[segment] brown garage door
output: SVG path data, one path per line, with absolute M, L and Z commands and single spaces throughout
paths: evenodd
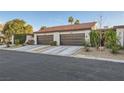
M 85 39 L 85 33 L 81 33 L 79 34 L 64 34 L 60 35 L 60 39 L 61 37 L 60 41 L 61 45 L 82 45 L 84 43 Z
M 53 35 L 40 35 L 38 36 L 37 37 L 37 44 L 49 45 L 52 40 L 53 42 Z

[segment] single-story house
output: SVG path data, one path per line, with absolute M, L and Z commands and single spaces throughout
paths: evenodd
M 87 23 L 76 24 L 68 25 L 58 26 L 52 27 L 48 27 L 44 29 L 42 29 L 36 32 L 34 32 L 34 38 L 35 44 L 37 44 L 50 45 L 48 44 L 52 41 L 56 41 L 57 43 L 57 45 L 82 45 L 85 41 L 90 40 L 90 38 L 89 34 L 92 30 L 96 30 L 96 22 L 89 22 Z

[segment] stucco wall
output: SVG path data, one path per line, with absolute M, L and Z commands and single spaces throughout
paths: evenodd
M 26 41 L 24 42 L 27 42 L 29 40 L 33 40 L 34 39 L 32 35 L 26 35 Z
M 36 45 L 37 43 L 37 36 L 40 35 L 53 35 L 54 37 L 53 36 L 55 42 L 56 41 L 57 41 L 57 45 L 60 45 L 60 35 L 63 34 L 72 34 L 81 33 L 85 33 L 85 41 L 89 41 L 90 39 L 89 32 L 90 34 L 91 30 L 83 30 L 81 31 L 71 31 L 63 32 L 59 32 L 45 33 L 35 33 L 34 36 L 34 40 Z
M 37 44 L 37 34 L 34 34 L 34 44 Z
M 119 40 L 121 44 L 121 46 L 124 46 L 124 28 L 118 28 L 116 29 L 117 35 L 119 38 Z
M 57 41 L 57 45 L 60 45 L 60 36 L 59 32 L 55 32 L 53 36 L 53 40 L 56 41 Z

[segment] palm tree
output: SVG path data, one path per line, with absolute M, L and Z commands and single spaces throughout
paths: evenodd
M 76 19 L 75 23 L 73 24 L 80 24 L 80 20 Z
M 74 19 L 71 15 L 68 19 L 68 22 L 72 24 L 73 24 L 74 20 Z

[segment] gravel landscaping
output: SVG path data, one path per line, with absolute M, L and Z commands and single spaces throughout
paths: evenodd
M 80 50 L 75 53 L 75 57 L 77 55 L 78 57 L 78 55 L 82 56 L 80 55 L 84 56 L 85 54 L 85 56 L 94 57 L 106 58 L 110 59 L 123 60 L 124 60 L 124 49 L 119 51 L 117 54 L 112 54 L 109 49 L 105 49 L 102 51 L 96 50 L 96 48 L 90 48 L 90 51 L 88 52 L 86 52 L 84 48 L 81 48 Z

